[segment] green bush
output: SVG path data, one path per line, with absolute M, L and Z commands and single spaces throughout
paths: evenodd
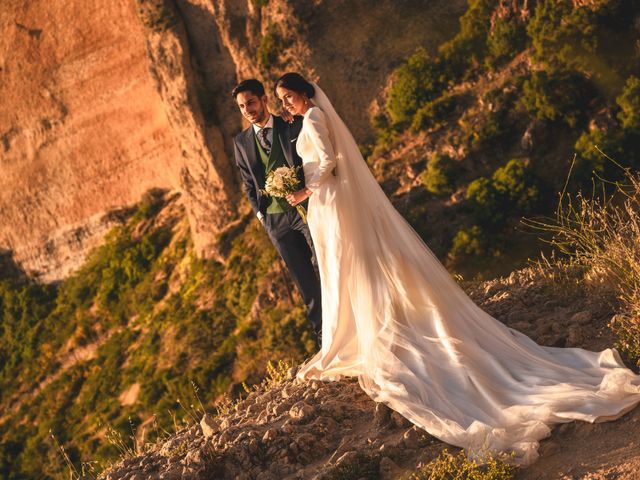
M 625 158 L 622 132 L 616 129 L 606 130 L 596 129 L 585 133 L 579 137 L 575 144 L 576 159 L 572 174 L 573 183 L 580 189 L 591 190 L 594 181 L 600 186 L 600 179 L 605 179 L 610 182 L 620 178 L 623 173 L 619 167 L 605 156 L 606 155 L 617 161 Z
M 454 456 L 445 449 L 433 460 L 408 476 L 402 477 L 402 480 L 502 480 L 510 480 L 514 478 L 518 468 L 507 463 L 509 459 L 506 455 L 501 457 L 495 457 L 488 455 L 479 461 L 470 460 L 462 451 Z
M 487 37 L 489 32 L 491 16 L 496 5 L 495 0 L 469 0 L 469 7 L 460 19 L 460 31 L 453 39 L 442 45 L 439 49 L 439 53 L 447 72 L 447 76 L 451 79 L 463 78 L 469 69 L 480 65 L 487 54 Z
M 509 126 L 505 121 L 505 116 L 504 112 L 490 112 L 488 115 L 484 116 L 481 122 L 477 125 L 473 126 L 473 129 L 468 133 L 470 149 L 476 151 L 487 147 L 503 138 L 509 131 Z
M 499 196 L 506 200 L 509 206 L 514 212 L 523 213 L 528 213 L 534 210 L 538 201 L 539 187 L 536 185 L 537 181 L 529 165 L 529 161 L 525 159 L 512 159 L 503 167 L 496 170 L 492 177 L 494 187 Z
M 171 28 L 178 23 L 178 17 L 176 13 L 174 4 L 160 0 L 144 1 L 146 0 L 135 0 L 138 16 L 144 26 L 158 33 L 160 33 Z
M 480 256 L 486 254 L 485 236 L 483 230 L 477 224 L 467 229 L 465 228 L 458 231 L 455 235 L 452 242 L 452 246 L 448 254 L 449 259 L 454 262 L 458 262 L 462 259 L 472 256 Z
M 497 192 L 491 180 L 485 177 L 480 177 L 469 184 L 467 188 L 466 195 L 470 209 L 475 216 L 481 219 L 485 223 L 490 223 L 500 203 Z M 499 223 L 498 221 L 493 223 Z
M 386 108 L 393 123 L 405 125 L 409 123 L 418 109 L 426 103 L 437 97 L 443 87 L 439 63 L 431 58 L 425 49 L 419 48 L 409 57 L 405 63 L 396 69 L 393 75 L 393 80 L 386 103 Z
M 631 76 L 627 80 L 622 93 L 616 100 L 617 103 L 621 110 L 617 116 L 620 121 L 623 129 L 633 133 L 640 134 L 640 79 L 635 76 Z
M 562 69 L 575 69 L 589 72 L 589 64 L 597 46 L 596 25 L 595 13 L 588 7 L 575 7 L 571 1 L 565 0 L 541 0 L 537 5 L 533 16 L 527 27 L 527 31 L 531 39 L 534 50 L 535 58 L 553 68 Z
M 491 179 L 482 176 L 470 183 L 467 189 L 468 204 L 475 217 L 484 225 L 501 226 L 508 217 L 530 213 L 539 205 L 539 191 L 538 182 L 530 169 L 528 160 L 522 159 L 512 159 L 504 166 L 496 170 Z
M 456 94 L 445 94 L 435 100 L 428 102 L 417 110 L 413 118 L 411 129 L 415 132 L 433 127 L 438 125 L 445 121 L 460 105 L 464 103 L 466 99 L 462 95 Z
M 637 63 L 629 60 L 635 56 L 634 46 L 637 38 L 634 22 L 640 12 L 640 4 L 634 0 L 600 0 L 592 2 L 583 2 L 579 5 L 567 0 L 545 0 L 538 3 L 534 16 L 528 26 L 528 32 L 531 37 L 536 60 L 551 69 L 580 71 L 590 78 L 604 96 L 611 98 L 619 91 L 625 78 L 631 73 L 637 72 Z
M 627 167 L 636 168 L 640 162 L 638 155 L 640 151 L 640 79 L 632 75 L 627 81 L 623 90 L 616 100 L 620 110 L 617 115 L 620 125 L 612 125 L 607 128 L 598 128 L 582 134 L 575 143 L 576 160 L 572 174 L 574 184 L 581 189 L 590 189 L 597 185 L 599 190 L 609 182 L 619 180 L 624 174 L 623 168 Z
M 487 61 L 488 66 L 493 67 L 509 60 L 525 48 L 527 40 L 526 30 L 523 24 L 513 17 L 502 17 L 494 15 L 493 25 L 487 39 L 488 56 Z
M 570 126 L 575 126 L 586 108 L 591 93 L 587 82 L 583 75 L 572 72 L 559 72 L 550 74 L 544 70 L 533 73 L 523 84 L 523 95 L 520 103 L 532 116 L 540 120 L 544 120 L 564 122 Z
M 424 186 L 428 191 L 437 196 L 444 196 L 450 194 L 454 191 L 454 183 L 455 177 L 458 171 L 458 163 L 446 155 L 434 154 L 427 163 L 427 167 L 420 177 Z
M 377 140 L 377 145 L 386 146 L 390 145 L 396 137 L 397 129 L 391 124 L 387 115 L 383 113 L 380 113 L 372 117 L 371 124 L 376 132 Z
M 278 59 L 279 52 L 284 48 L 284 43 L 279 35 L 273 26 L 270 26 L 265 34 L 261 39 L 260 44 L 257 50 L 257 56 L 260 67 L 264 70 L 267 70 L 275 66 Z

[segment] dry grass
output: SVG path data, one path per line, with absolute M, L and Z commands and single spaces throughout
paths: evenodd
M 566 187 L 561 195 L 555 221 L 550 222 L 531 220 L 525 222 L 530 226 L 552 234 L 551 244 L 565 256 L 564 262 L 571 268 L 579 268 L 583 274 L 583 280 L 589 287 L 599 294 L 616 300 L 618 313 L 609 325 L 618 337 L 617 347 L 640 365 L 640 175 L 624 168 L 624 176 L 621 181 L 611 182 L 598 178 L 601 191 L 593 190 L 589 196 L 580 192 L 574 195 L 566 194 Z M 613 162 L 617 164 L 613 159 L 600 152 Z

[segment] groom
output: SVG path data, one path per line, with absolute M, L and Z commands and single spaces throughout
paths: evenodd
M 254 78 L 240 82 L 231 92 L 241 113 L 252 125 L 234 137 L 234 148 L 235 160 L 240 172 L 244 188 L 253 209 L 288 268 L 307 307 L 307 316 L 312 325 L 320 345 L 321 326 L 321 296 L 320 283 L 312 261 L 313 253 L 310 233 L 297 210 L 284 199 L 266 196 L 259 191 L 265 188 L 265 180 L 269 172 L 281 166 L 297 167 L 303 164 L 296 151 L 295 142 L 302 125 L 301 117 L 296 117 L 291 124 L 268 112 L 267 97 L 262 83 Z M 304 187 L 304 175 L 299 173 L 300 184 Z

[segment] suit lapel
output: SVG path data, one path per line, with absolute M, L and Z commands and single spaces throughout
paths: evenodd
M 295 145 L 295 143 L 292 143 L 289 135 L 290 131 L 288 124 L 283 120 L 279 117 L 274 115 L 274 122 L 280 143 L 281 148 L 287 163 L 291 167 L 296 167 L 293 160 L 292 149 Z
M 257 148 L 254 131 L 251 125 L 244 133 L 242 142 L 245 149 L 246 156 L 248 163 L 248 165 L 260 187 L 264 187 L 265 181 L 264 166 L 260 160 L 258 159 Z

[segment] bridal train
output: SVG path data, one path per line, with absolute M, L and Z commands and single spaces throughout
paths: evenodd
M 513 461 L 524 466 L 536 460 L 539 441 L 550 434 L 550 425 L 577 420 L 596 422 L 616 419 L 640 403 L 640 377 L 625 367 L 615 349 L 593 352 L 577 348 L 541 347 L 525 335 L 502 324 L 478 307 L 462 290 L 414 230 L 394 208 L 367 167 L 354 140 L 322 90 L 315 84 L 314 106 L 305 112 L 303 126 L 296 143 L 311 194 L 308 210 L 308 223 L 314 242 L 322 286 L 323 334 L 321 350 L 298 369 L 298 379 L 336 380 L 344 376 L 356 376 L 362 389 L 376 402 L 382 402 L 442 441 L 464 448 L 473 456 L 502 452 L 513 452 Z

